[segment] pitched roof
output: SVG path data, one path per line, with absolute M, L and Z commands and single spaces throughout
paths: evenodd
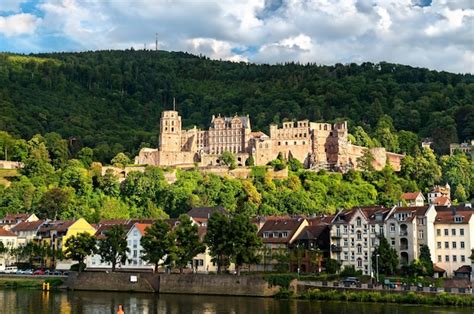
M 14 233 L 3 228 L 0 228 L 0 237 L 15 237 L 18 236 Z
M 408 200 L 414 200 L 421 194 L 422 198 L 424 196 L 420 193 L 422 192 L 406 192 L 408 193 L 403 193 L 401 197 L 401 199 Z
M 440 196 L 436 198 L 433 203 L 435 205 L 443 206 L 447 206 L 452 203 L 451 202 L 449 198 L 444 196 Z
M 364 207 L 354 207 L 350 209 L 343 210 L 336 214 L 332 222 L 334 224 L 342 224 L 349 223 L 350 221 L 357 211 L 359 211 L 365 216 L 369 223 L 376 223 L 376 217 L 380 215 L 383 220 L 390 211 L 390 209 L 383 206 L 366 206 Z
M 13 214 L 8 213 L 4 216 L 3 220 L 6 221 L 10 221 L 25 220 L 31 215 L 27 213 L 15 213 L 17 214 L 11 213 Z
M 134 225 L 136 229 L 138 229 L 142 236 L 146 235 L 145 234 L 145 229 L 151 226 L 151 224 L 145 223 L 135 223 L 135 225 Z
M 474 213 L 473 209 L 468 207 L 456 206 L 447 207 L 445 206 L 437 206 L 435 207 L 437 214 L 434 223 L 448 224 L 468 224 L 470 220 Z M 462 217 L 462 221 L 455 221 L 455 217 Z
M 224 207 L 220 206 L 215 206 L 217 207 L 196 207 L 191 209 L 191 210 L 186 214 L 192 218 L 203 218 L 208 219 L 214 212 L 226 213 L 226 211 Z
M 262 237 L 264 243 L 286 243 L 290 241 L 294 234 L 301 225 L 306 219 L 300 217 L 298 218 L 279 219 L 271 220 L 267 220 L 262 227 L 258 232 L 258 236 Z M 287 232 L 287 237 L 272 237 L 273 232 Z M 263 237 L 264 232 L 269 232 L 270 237 Z
M 464 265 L 458 268 L 458 269 L 453 272 L 457 273 L 465 273 L 470 274 L 472 270 L 471 266 L 468 265 Z
M 16 232 L 31 231 L 35 231 L 46 221 L 44 220 L 36 220 L 38 221 L 26 222 L 28 221 L 23 221 L 17 224 L 11 228 L 11 231 Z
M 447 271 L 445 270 L 444 269 L 440 267 L 435 264 L 433 266 L 433 270 L 438 273 L 444 273 Z
M 324 230 L 328 228 L 328 225 L 324 225 L 320 224 L 322 225 L 313 225 L 305 226 L 301 233 L 297 236 L 296 240 L 304 240 L 317 239 L 324 231 Z

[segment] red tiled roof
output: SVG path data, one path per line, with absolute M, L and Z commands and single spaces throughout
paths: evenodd
M 382 219 L 387 215 L 390 209 L 382 206 L 366 206 L 364 207 L 354 207 L 350 209 L 345 210 L 335 215 L 332 223 L 339 224 L 344 224 L 350 221 L 357 210 L 360 210 L 370 223 L 374 223 L 377 215 L 382 215 Z
M 433 266 L 433 270 L 438 273 L 442 273 L 447 272 L 442 268 L 440 267 L 435 264 Z
M 44 220 L 36 220 L 38 221 L 28 222 L 24 221 L 19 223 L 10 229 L 14 232 L 27 231 L 36 231 L 44 222 Z
M 328 228 L 328 225 L 324 225 L 320 224 L 321 225 L 310 225 L 305 227 L 297 237 L 296 240 L 298 240 L 317 239 L 324 231 L 324 230 Z
M 451 204 L 450 200 L 449 198 L 444 196 L 440 196 L 435 199 L 433 203 L 435 205 L 443 206 L 447 206 L 447 205 Z
M 406 192 L 408 193 L 403 193 L 401 197 L 402 199 L 407 200 L 414 200 L 422 193 L 420 192 Z
M 214 207 L 200 207 L 192 208 L 191 210 L 187 212 L 187 215 L 194 219 L 197 218 L 203 218 L 208 219 L 213 213 L 217 212 L 222 213 L 226 213 L 226 210 L 221 206 L 218 206 Z
M 437 213 L 434 224 L 440 223 L 447 224 L 468 224 L 474 212 L 474 211 L 470 210 L 456 210 L 455 212 L 452 210 L 442 210 L 438 211 L 437 209 Z M 456 216 L 464 217 L 463 218 L 461 222 L 456 222 L 454 217 Z
M 4 217 L 3 220 L 6 221 L 26 220 L 30 215 L 31 214 L 23 213 L 11 214 L 7 213 Z
M 458 269 L 453 272 L 457 273 L 466 273 L 470 274 L 472 270 L 471 266 L 467 265 L 464 265 L 458 268 Z
M 151 226 L 151 224 L 143 223 L 136 223 L 135 226 L 135 228 L 137 228 L 143 237 L 144 234 L 145 236 L 145 229 Z
M 3 228 L 0 228 L 0 237 L 15 237 L 18 236 L 14 233 Z

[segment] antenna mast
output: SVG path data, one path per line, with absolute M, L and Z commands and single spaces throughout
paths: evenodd
M 155 46 L 155 51 L 158 51 L 158 33 L 156 33 Z
M 175 97 L 173 97 L 173 111 L 176 111 Z

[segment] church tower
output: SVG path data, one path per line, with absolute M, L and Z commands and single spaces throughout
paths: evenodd
M 159 150 L 165 152 L 181 152 L 181 118 L 176 110 L 170 110 L 168 111 L 163 111 L 160 120 L 160 133 L 159 140 L 160 146 Z

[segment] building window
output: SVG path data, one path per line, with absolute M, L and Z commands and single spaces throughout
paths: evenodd
M 362 247 L 359 243 L 357 246 L 357 252 L 358 254 L 362 254 Z
M 138 244 L 137 240 L 133 240 L 133 248 L 137 248 L 137 242 Z
M 371 231 L 374 235 L 376 232 L 376 227 L 377 226 L 373 225 L 371 227 Z
M 347 225 L 343 225 L 345 226 L 342 228 L 344 228 L 344 232 L 342 233 L 347 234 L 348 233 L 348 229 Z
M 440 249 L 442 248 L 442 246 L 441 242 L 437 242 L 437 248 Z
M 455 255 L 452 256 L 452 261 L 455 262 L 457 262 L 457 256 Z
M 441 236 L 441 229 L 437 229 L 437 236 Z
M 452 243 L 452 248 L 455 249 L 456 249 L 456 243 L 454 240 Z
M 363 259 L 359 258 L 357 260 L 357 265 L 360 269 L 362 266 L 362 260 Z
M 284 232 L 282 233 L 284 238 L 288 237 L 288 232 Z
M 344 252 L 344 260 L 348 260 L 348 252 Z
M 395 246 L 395 242 L 396 244 L 395 239 L 396 238 L 392 238 L 391 241 L 391 245 L 394 246 Z
M 348 240 L 346 239 L 345 238 L 343 244 L 344 242 L 344 247 L 347 247 L 348 245 Z
M 453 228 L 452 231 L 452 236 L 456 236 L 456 229 Z
M 465 255 L 461 255 L 461 262 L 465 262 Z
M 361 220 L 361 219 L 359 216 L 356 221 L 358 227 L 360 227 L 362 225 Z
M 425 238 L 424 237 L 424 231 L 423 230 L 419 230 L 418 234 L 418 238 L 421 239 Z
M 462 222 L 463 221 L 463 217 L 459 216 L 455 216 L 454 221 L 458 223 Z
M 395 231 L 395 225 L 396 224 L 392 223 L 390 225 L 390 233 L 394 233 Z
M 464 230 L 462 227 L 460 230 L 460 236 L 464 236 Z
M 440 255 L 438 255 L 438 262 L 442 262 L 442 256 Z
M 445 262 L 449 262 L 449 255 L 446 255 L 445 258 Z
M 447 236 L 449 235 L 449 230 L 448 229 L 444 229 L 444 235 Z
M 357 240 L 362 240 L 362 235 L 361 231 L 357 231 Z
M 465 244 L 464 241 L 461 241 L 460 244 L 460 248 L 463 249 L 465 248 Z
M 449 242 L 446 241 L 445 244 L 445 249 L 449 249 Z
M 263 235 L 264 238 L 268 238 L 269 237 L 269 233 L 268 232 L 264 232 Z

